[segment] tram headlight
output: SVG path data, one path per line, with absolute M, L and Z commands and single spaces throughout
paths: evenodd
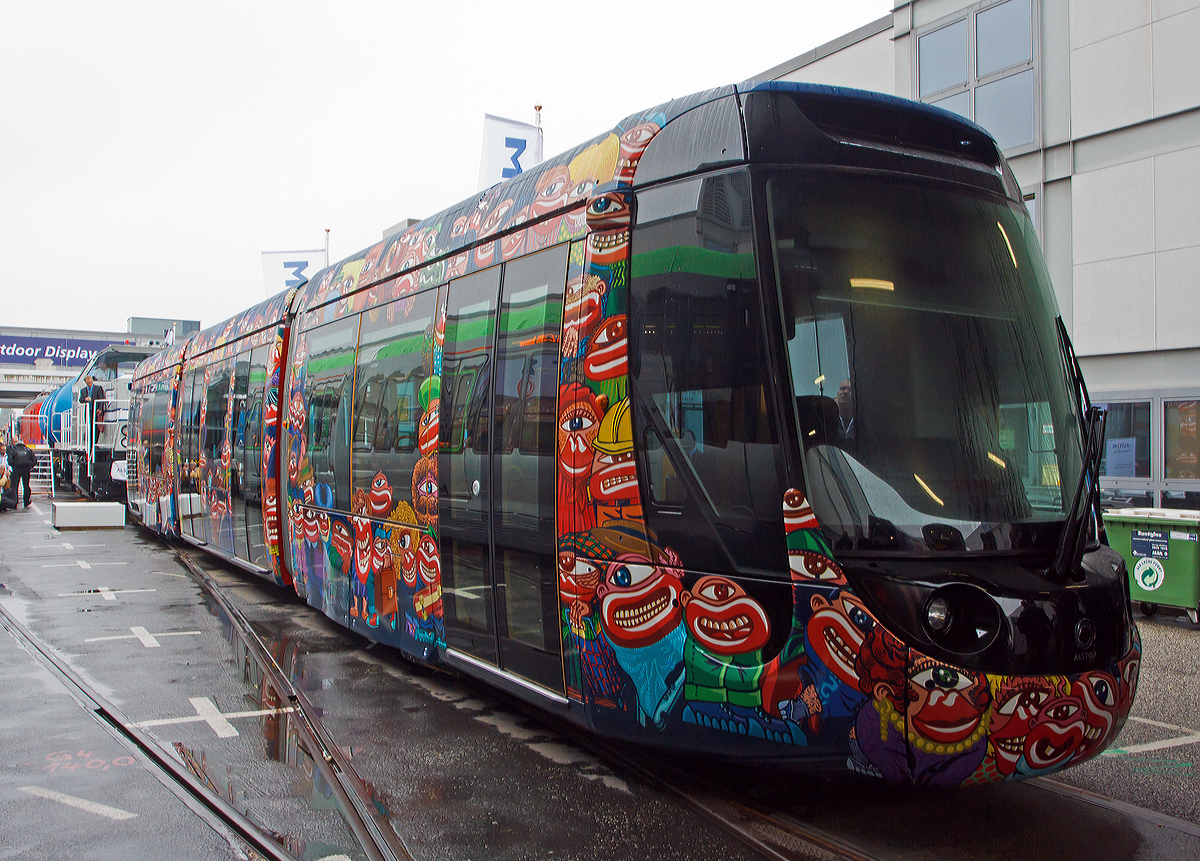
M 948 630 L 952 623 L 953 619 L 950 606 L 945 597 L 936 594 L 926 603 L 926 625 L 935 636 L 943 633 Z

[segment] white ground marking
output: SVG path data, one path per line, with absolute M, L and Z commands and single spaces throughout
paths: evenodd
M 91 565 L 87 562 L 83 560 L 76 560 L 76 564 L 83 569 L 90 569 Z
M 33 510 L 36 515 L 40 516 L 44 516 L 46 512 L 40 509 L 36 503 L 31 502 L 30 506 Z
M 1144 724 L 1186 733 L 1185 735 L 1148 743 L 1133 745 L 1106 750 L 1102 755 L 1107 756 L 1116 756 L 1143 753 L 1191 744 L 1200 743 L 1200 730 L 1175 725 L 1144 718 L 1130 717 L 1129 720 Z
M 85 596 L 100 593 L 105 600 L 112 601 L 116 600 L 115 596 L 121 594 L 155 592 L 156 590 L 152 588 L 146 589 L 135 589 L 113 590 L 108 587 L 98 587 L 98 589 L 67 593 L 57 593 L 57 597 L 74 597 Z M 62 566 L 42 566 L 45 567 L 64 567 Z
M 45 799 L 54 801 L 117 821 L 135 818 L 137 814 L 65 794 L 35 786 L 18 787 L 20 791 Z
M 139 639 L 147 648 L 160 646 L 156 638 L 179 636 L 199 635 L 203 632 L 197 631 L 167 632 L 155 634 L 149 634 L 143 627 L 131 627 L 132 634 L 90 638 L 86 638 L 84 642 L 94 642 L 118 640 Z
M 77 545 L 66 542 L 59 542 L 60 546 L 66 550 L 74 550 L 78 548 L 93 547 L 105 547 L 105 544 L 79 544 Z M 57 549 L 50 545 L 43 545 L 32 545 L 28 549 L 37 549 L 42 550 Z
M 208 723 L 220 738 L 238 736 L 237 730 L 228 721 L 232 719 L 267 716 L 293 712 L 293 707 L 226 713 L 221 713 L 208 698 L 198 697 L 189 699 L 198 715 L 173 718 L 155 719 L 137 722 L 131 725 L 137 728 L 203 722 Z

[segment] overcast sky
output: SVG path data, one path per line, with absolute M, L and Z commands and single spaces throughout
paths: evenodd
M 484 112 L 532 123 L 534 103 L 541 103 L 547 158 L 609 129 L 626 116 L 677 96 L 749 78 L 890 12 L 892 0 L 521 2 L 209 2 L 203 3 L 4 0 L 0 78 L 0 325 L 125 331 L 130 316 L 196 319 L 210 326 L 264 298 L 260 252 L 322 248 L 329 228 L 331 261 L 377 242 L 386 228 L 408 217 L 424 218 L 475 193 Z

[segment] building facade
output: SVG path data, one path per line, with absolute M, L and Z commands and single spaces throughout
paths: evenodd
M 1010 162 L 1041 240 L 1062 315 L 1075 345 L 1093 401 L 1109 405 L 1102 487 L 1110 504 L 1200 509 L 1196 424 L 1200 387 L 1200 55 L 1200 0 L 897 0 L 892 14 L 756 77 L 858 87 L 923 101 L 964 115 L 993 133 Z

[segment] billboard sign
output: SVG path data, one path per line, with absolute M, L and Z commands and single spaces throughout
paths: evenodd
M 81 368 L 97 353 L 109 345 L 126 343 L 125 339 L 99 340 L 68 338 L 19 336 L 0 337 L 0 363 L 9 364 L 34 365 L 38 359 L 49 359 L 52 366 Z

